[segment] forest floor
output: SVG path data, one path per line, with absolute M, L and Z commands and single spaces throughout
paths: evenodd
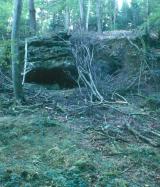
M 125 97 L 128 103 L 119 102 L 107 103 L 88 103 L 79 93 L 79 89 L 53 91 L 40 86 L 26 85 L 25 92 L 27 104 L 23 105 L 15 105 L 12 91 L 6 90 L 2 90 L 0 94 L 0 186 L 11 187 L 109 187 L 160 187 L 160 107 L 153 103 L 148 105 L 146 98 L 138 95 L 126 95 Z

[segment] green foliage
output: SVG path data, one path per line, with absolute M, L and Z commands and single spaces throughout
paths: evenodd
M 57 0 L 59 1 L 52 0 L 48 1 L 44 0 L 35 0 L 35 4 L 36 12 L 37 23 L 38 33 L 44 33 L 48 31 L 53 31 L 64 30 L 65 20 L 65 12 L 67 7 L 69 8 L 70 20 L 70 25 L 75 29 L 79 28 L 79 13 L 80 15 L 79 6 L 79 0 Z M 160 9 L 159 0 L 152 0 L 154 1 L 149 0 L 149 5 L 146 0 L 132 0 L 130 5 L 127 1 L 128 0 L 124 0 L 123 3 L 122 8 L 117 10 L 116 17 L 116 29 L 130 29 L 135 28 L 146 23 L 149 17 L 150 24 L 152 28 L 152 26 L 158 28 L 160 24 Z M 0 37 L 9 37 L 11 32 L 12 12 L 12 0 L 5 0 L 7 1 L 0 0 L 1 4 L 0 9 L 1 13 L 0 18 Z M 100 0 L 101 6 L 100 5 L 101 11 L 101 19 L 103 30 L 113 30 L 113 22 L 114 12 L 117 1 L 109 0 Z M 28 36 L 28 1 L 23 1 L 23 7 L 21 23 L 21 37 L 25 37 Z M 89 30 L 96 30 L 96 1 L 91 0 L 91 5 L 89 23 Z M 84 0 L 84 6 L 85 4 L 84 12 L 85 16 L 87 14 L 88 0 Z
M 160 5 L 158 4 L 154 9 L 154 11 L 150 13 L 149 18 L 150 26 L 156 30 L 160 31 Z
M 0 43 L 0 68 L 5 68 L 5 69 L 9 68 L 10 64 L 11 53 L 10 46 L 10 40 L 1 40 Z
M 0 10 L 0 35 L 1 35 L 0 37 L 3 37 L 1 36 L 5 37 L 7 33 L 9 33 L 11 30 L 11 26 L 10 28 L 11 22 L 12 6 L 12 1 L 10 0 L 5 0 L 7 1 L 1 0 L 0 1 L 0 5 L 1 3 Z

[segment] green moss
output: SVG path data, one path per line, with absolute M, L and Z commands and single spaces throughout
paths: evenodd
M 103 148 L 105 149 L 107 154 L 112 156 L 106 156 L 95 148 L 88 144 L 87 150 L 84 145 L 84 141 L 88 143 L 84 134 L 80 133 L 76 133 L 69 128 L 68 128 L 67 124 L 52 117 L 48 117 L 46 113 L 42 114 L 38 112 L 32 115 L 21 115 L 16 117 L 10 116 L 0 118 L 0 180 L 2 181 L 2 185 L 11 186 L 34 186 L 32 187 L 43 186 L 70 187 L 88 187 L 92 186 L 99 187 L 103 186 L 106 187 L 123 187 L 134 186 L 135 184 L 131 177 L 134 175 L 134 179 L 138 184 L 142 184 L 144 181 L 150 185 L 154 184 L 156 187 L 156 182 L 152 176 L 157 171 L 160 163 L 160 154 L 158 150 L 148 145 L 139 145 L 134 142 L 130 142 L 128 145 L 117 141 L 106 142 Z M 141 179 L 136 174 L 137 170 L 143 177 L 142 181 L 138 181 Z
M 89 172 L 96 171 L 96 167 L 95 167 L 94 163 L 90 162 L 92 161 L 86 158 L 82 158 L 80 159 L 75 162 L 75 166 L 82 172 L 84 172 L 89 171 L 87 172 L 91 171 Z

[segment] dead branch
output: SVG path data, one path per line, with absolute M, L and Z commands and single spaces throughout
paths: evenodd
M 78 71 L 79 77 L 79 79 L 78 80 L 83 82 L 84 86 L 87 88 L 88 94 L 89 97 L 92 102 L 93 100 L 93 96 L 100 101 L 101 104 L 104 100 L 104 99 L 102 95 L 99 91 L 97 87 L 95 79 L 95 75 L 93 69 L 94 63 L 93 65 L 94 48 L 93 46 L 91 50 L 87 44 L 84 44 L 82 41 L 77 44 L 76 43 L 72 49 L 72 52 L 75 59 L 75 63 Z M 81 86 L 80 82 L 78 82 L 79 87 Z
M 127 122 L 125 123 L 127 130 L 128 128 L 128 132 L 129 131 L 135 136 L 139 138 L 146 143 L 147 143 L 153 146 L 154 147 L 159 147 L 160 145 L 158 143 L 154 142 L 149 138 L 144 136 L 144 135 L 141 134 L 130 126 L 129 122 Z

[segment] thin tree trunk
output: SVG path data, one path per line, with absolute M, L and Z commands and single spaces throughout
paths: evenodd
M 11 37 L 11 46 L 12 64 L 12 78 L 13 82 L 14 94 L 17 102 L 18 101 L 22 102 L 24 98 L 23 93 L 22 83 L 21 74 L 20 64 L 19 49 L 19 33 L 20 21 L 22 6 L 22 0 L 14 0 L 14 4 L 13 21 Z
M 100 0 L 96 0 L 96 13 L 97 21 L 97 25 L 98 33 L 101 33 L 102 32 L 101 19 L 100 6 L 101 8 L 100 4 Z
M 85 26 L 84 12 L 84 0 L 79 0 L 80 16 L 80 24 L 81 30 L 84 30 Z
M 66 4 L 65 13 L 65 29 L 67 32 L 68 33 L 69 33 L 70 21 L 70 15 L 69 8 Z
M 32 35 L 32 36 L 36 34 L 36 13 L 34 4 L 34 0 L 29 0 L 29 23 L 30 35 Z
M 114 9 L 113 22 L 113 30 L 116 30 L 116 21 L 118 8 L 118 4 L 117 0 L 114 0 Z
M 147 21 L 147 34 L 148 34 L 150 29 L 149 16 L 149 0 L 147 0 L 146 10 L 147 18 L 146 17 Z
M 86 24 L 86 29 L 88 32 L 89 19 L 91 6 L 91 0 L 88 0 L 88 6 L 87 11 Z

